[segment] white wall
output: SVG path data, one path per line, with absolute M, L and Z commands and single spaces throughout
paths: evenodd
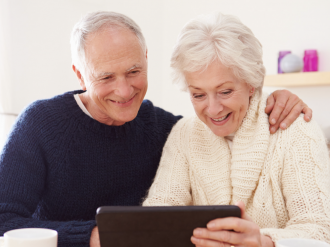
M 0 8 L 6 9 L 8 16 L 5 27 L 7 33 L 5 39 L 9 68 L 8 72 L 11 79 L 11 86 L 12 112 L 18 113 L 27 105 L 36 99 L 45 98 L 71 90 L 80 88 L 71 69 L 71 65 L 69 41 L 71 29 L 81 16 L 90 11 L 103 10 L 117 11 L 129 16 L 140 25 L 146 38 L 149 51 L 149 88 L 146 98 L 150 99 L 157 105 L 176 114 L 191 115 L 193 111 L 187 94 L 179 91 L 171 82 L 169 63 L 172 48 L 176 40 L 177 35 L 184 24 L 189 20 L 200 14 L 217 11 L 238 16 L 245 24 L 251 28 L 264 46 L 264 61 L 268 74 L 275 74 L 277 70 L 277 55 L 279 50 L 289 50 L 298 55 L 303 56 L 303 49 L 317 49 L 319 53 L 319 71 L 330 71 L 330 0 L 324 0 L 231 0 L 138 0 L 36 0 L 0 0 Z

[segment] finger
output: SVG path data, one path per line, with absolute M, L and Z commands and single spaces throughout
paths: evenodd
M 298 105 L 295 105 L 288 115 L 284 119 L 279 121 L 280 127 L 281 129 L 285 129 L 291 125 L 300 115 L 302 111 L 303 107 L 301 104 L 296 104 Z
M 228 217 L 224 218 L 221 218 L 210 221 L 207 225 L 207 229 L 211 230 L 212 231 L 229 230 L 233 230 L 237 232 L 247 232 L 251 228 L 251 224 L 255 224 L 254 223 L 245 219 L 243 219 L 235 217 Z
M 221 242 L 228 243 L 232 245 L 237 245 L 242 243 L 243 241 L 243 237 L 241 233 L 238 233 L 231 231 L 224 230 L 220 231 L 213 231 L 203 228 L 196 228 L 193 233 L 193 237 L 200 239 L 207 239 L 216 241 Z
M 197 246 L 195 247 L 231 247 L 231 245 L 230 244 L 216 241 L 207 239 L 203 239 L 197 238 L 193 236 L 191 238 L 191 242 Z
M 266 103 L 265 113 L 268 114 L 271 112 L 274 106 L 275 102 L 274 96 L 272 93 L 267 99 L 267 105 Z
M 313 116 L 312 111 L 313 110 L 306 105 L 303 109 L 302 111 L 304 114 L 304 120 L 308 122 L 312 119 L 312 114 Z
M 241 218 L 244 219 L 249 220 L 247 221 L 252 221 L 252 218 L 249 217 L 246 212 L 245 205 L 243 201 L 239 201 L 235 204 L 240 208 L 241 212 Z
M 275 132 L 277 131 L 279 127 L 279 123 L 278 123 L 274 125 L 270 125 L 269 130 L 271 134 L 277 133 Z
M 273 106 L 270 113 L 269 120 L 270 124 L 275 125 L 282 111 L 281 107 L 285 108 L 286 103 L 291 96 L 293 95 L 290 91 L 286 90 L 276 90 L 268 97 L 270 102 L 274 101 Z M 267 101 L 268 103 L 268 98 Z
M 279 96 L 273 107 L 272 111 L 269 116 L 269 121 L 272 125 L 276 124 L 282 113 L 286 106 L 286 103 L 287 99 L 284 100 L 283 98 Z
M 275 133 L 280 126 L 282 128 L 280 129 L 285 129 L 290 126 L 295 119 L 298 118 L 302 110 L 303 109 L 295 106 L 300 105 L 301 105 L 302 101 L 295 95 L 291 95 L 287 101 L 285 106 L 276 122 L 277 123 L 272 126 L 271 125 L 270 131 L 271 133 Z M 289 115 L 289 118 L 288 118 L 287 121 L 282 122 L 284 121 Z M 297 109 L 299 109 L 299 112 L 297 112 Z

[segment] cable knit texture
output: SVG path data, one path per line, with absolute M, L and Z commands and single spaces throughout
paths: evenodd
M 143 101 L 136 119 L 121 126 L 109 126 L 101 123 L 87 116 L 78 106 L 73 95 L 83 91 L 75 91 L 66 93 L 47 100 L 37 101 L 24 110 L 18 119 L 0 156 L 0 237 L 5 232 L 12 229 L 30 227 L 39 227 L 57 230 L 59 235 L 58 247 L 89 247 L 90 234 L 95 225 L 95 218 L 96 210 L 99 206 L 110 205 L 140 205 L 143 197 L 150 186 L 155 175 L 159 163 L 162 150 L 170 130 L 180 117 L 176 117 L 160 108 L 154 107 L 150 101 Z
M 235 135 L 231 152 L 225 139 L 217 136 L 202 122 L 197 117 L 181 119 L 174 127 L 164 147 L 160 165 L 153 184 L 143 205 L 147 206 L 184 205 L 217 205 L 234 204 L 239 200 L 245 202 L 247 212 L 259 226 L 262 234 L 270 236 L 274 242 L 283 238 L 312 238 L 322 240 L 330 243 L 330 183 L 329 156 L 325 139 L 318 125 L 313 121 L 306 123 L 301 116 L 286 130 L 280 130 L 270 136 L 268 118 L 264 111 L 266 104 L 266 95 L 260 96 L 257 91 L 251 99 L 248 111 Z

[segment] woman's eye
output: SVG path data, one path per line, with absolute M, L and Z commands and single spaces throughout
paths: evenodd
M 229 90 L 221 92 L 221 94 L 226 95 L 230 94 L 232 91 L 233 90 Z
M 202 95 L 193 95 L 193 98 L 198 99 L 200 99 L 204 96 Z

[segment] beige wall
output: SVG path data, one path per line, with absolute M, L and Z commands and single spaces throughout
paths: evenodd
M 44 0 L 0 0 L 0 8 L 8 13 L 4 24 L 6 32 L 5 41 L 8 60 L 8 78 L 10 78 L 11 90 L 10 94 L 12 103 L 12 112 L 18 113 L 27 105 L 36 99 L 45 98 L 71 90 L 80 88 L 71 69 L 71 65 L 69 41 L 70 32 L 75 22 L 87 12 L 99 10 L 109 10 L 123 13 L 134 19 L 141 27 L 146 37 L 149 50 L 149 90 L 146 97 L 158 105 L 176 114 L 191 115 L 193 111 L 187 94 L 180 92 L 171 82 L 169 63 L 171 51 L 179 31 L 186 22 L 199 14 L 217 11 L 238 16 L 243 22 L 251 28 L 264 46 L 264 61 L 268 74 L 275 74 L 277 69 L 277 54 L 279 50 L 288 49 L 302 57 L 304 49 L 314 48 L 319 50 L 320 64 L 320 71 L 330 70 L 330 0 L 324 0 L 231 0 L 138 0 Z

